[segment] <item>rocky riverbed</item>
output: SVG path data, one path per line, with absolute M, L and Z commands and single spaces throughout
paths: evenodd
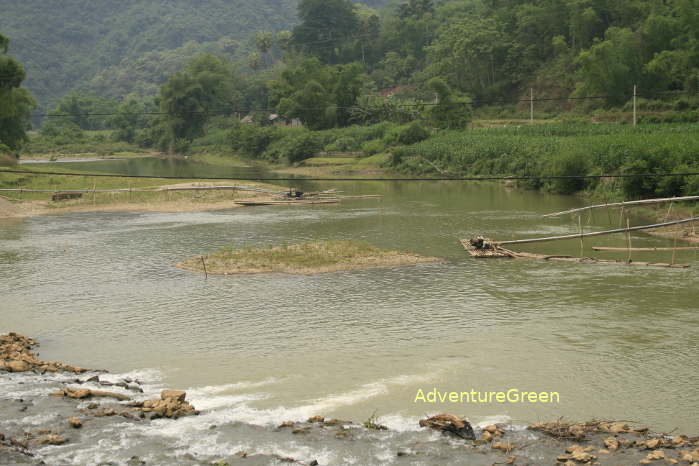
M 417 464 L 434 465 L 457 464 L 483 465 L 598 464 L 606 465 L 663 464 L 699 465 L 699 437 L 652 432 L 649 428 L 626 422 L 598 421 L 571 423 L 561 421 L 520 426 L 503 424 L 472 425 L 462 417 L 445 414 L 422 418 L 419 423 L 389 428 L 384 425 L 381 418 L 372 418 L 362 423 L 316 416 L 275 422 L 241 422 L 201 397 L 190 403 L 186 392 L 153 385 L 128 374 L 112 374 L 38 359 L 36 340 L 17 334 L 0 336 L 0 464 L 45 464 L 154 465 L 297 464 L 306 465 L 339 464 Z M 200 411 L 195 408 L 198 402 L 210 407 Z

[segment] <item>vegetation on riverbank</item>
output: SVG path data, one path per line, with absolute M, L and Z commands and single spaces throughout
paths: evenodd
M 485 128 L 466 131 L 444 131 L 424 142 L 393 150 L 390 163 L 393 168 L 406 173 L 426 175 L 436 173 L 437 169 L 454 176 L 527 176 L 535 179 L 521 183 L 528 187 L 566 194 L 571 194 L 583 191 L 611 199 L 621 197 L 628 199 L 659 196 L 664 197 L 699 194 L 699 176 L 657 177 L 633 177 L 616 180 L 610 179 L 539 179 L 535 177 L 616 174 L 632 175 L 639 174 L 699 172 L 699 134 L 695 124 L 659 125 L 642 125 L 635 128 L 624 125 L 563 124 L 542 125 L 499 128 Z
M 263 273 L 311 274 L 380 267 L 392 267 L 439 261 L 437 258 L 420 256 L 412 253 L 386 250 L 358 241 L 319 241 L 254 249 L 239 249 L 232 245 L 204 256 L 197 256 L 176 264 L 178 268 L 204 273 L 204 263 L 207 273 L 221 275 Z

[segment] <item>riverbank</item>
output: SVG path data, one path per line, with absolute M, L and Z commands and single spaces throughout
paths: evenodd
M 185 270 L 218 275 L 277 273 L 305 275 L 381 267 L 394 267 L 441 261 L 437 258 L 426 257 L 411 253 L 381 249 L 366 243 L 357 241 L 320 241 L 255 249 L 237 249 L 232 245 L 215 252 L 191 258 L 174 265 Z
M 146 212 L 186 212 L 220 210 L 240 207 L 234 201 L 246 198 L 268 200 L 283 192 L 285 188 L 267 183 L 249 182 L 202 182 L 182 180 L 177 182 L 165 179 L 149 178 L 125 178 L 106 176 L 95 177 L 85 176 L 63 176 L 59 174 L 31 174 L 2 171 L 0 175 L 0 188 L 12 190 L 0 193 L 0 218 L 13 218 L 62 213 L 111 211 Z M 74 198 L 54 199 L 54 194 L 76 192 Z M 48 171 L 46 167 L 33 167 L 34 172 Z M 53 167 L 50 171 L 62 171 Z
M 114 374 L 86 369 L 62 363 L 39 361 L 34 350 L 39 343 L 28 337 L 12 333 L 0 337 L 0 385 L 0 463 L 23 465 L 45 464 L 192 465 L 274 464 L 289 463 L 311 466 L 347 464 L 352 457 L 357 464 L 382 464 L 404 461 L 418 461 L 430 464 L 515 465 L 560 463 L 569 466 L 580 464 L 626 465 L 631 464 L 676 464 L 693 465 L 699 461 L 699 437 L 654 432 L 647 427 L 624 421 L 598 420 L 583 422 L 540 422 L 524 426 L 501 423 L 473 424 L 463 417 L 445 414 L 421 417 L 419 422 L 398 429 L 385 425 L 384 418 L 373 416 L 363 422 L 323 417 L 319 412 L 308 417 L 280 418 L 272 423 L 238 422 L 217 411 L 216 390 L 163 390 L 132 374 Z M 187 401 L 191 392 L 194 401 Z

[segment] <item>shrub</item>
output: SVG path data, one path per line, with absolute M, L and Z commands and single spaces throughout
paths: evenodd
M 383 141 L 379 140 L 374 140 L 366 142 L 362 145 L 362 151 L 368 155 L 374 155 L 382 152 L 386 149 Z
M 272 126 L 268 127 L 238 123 L 229 131 L 229 140 L 232 148 L 251 158 L 261 158 L 271 144 L 282 137 L 281 130 L 277 127 Z
M 327 150 L 347 152 L 356 151 L 359 147 L 359 143 L 352 137 L 346 136 L 336 139 L 329 147 L 333 148 Z
M 398 133 L 397 142 L 403 145 L 411 145 L 422 141 L 430 137 L 430 132 L 422 123 L 415 121 L 404 128 Z
M 314 134 L 310 132 L 305 133 L 294 137 L 289 138 L 286 147 L 286 153 L 285 155 L 289 163 L 297 163 L 309 158 L 322 150 L 322 145 L 319 138 Z

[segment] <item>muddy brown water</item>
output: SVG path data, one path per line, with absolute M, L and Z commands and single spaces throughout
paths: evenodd
M 169 442 L 179 445 L 179 453 L 240 448 L 320 458 L 327 464 L 378 464 L 399 460 L 395 450 L 413 442 L 439 454 L 451 455 L 452 444 L 420 431 L 416 421 L 427 413 L 448 412 L 466 416 L 476 424 L 503 422 L 516 427 L 541 420 L 597 418 L 635 420 L 659 430 L 699 434 L 699 312 L 699 262 L 695 251 L 678 251 L 677 260 L 694 267 L 681 270 L 602 265 L 470 259 L 457 240 L 481 233 L 500 240 L 578 232 L 577 218 L 541 219 L 541 214 L 583 205 L 579 199 L 505 188 L 493 183 L 421 182 L 297 182 L 297 189 L 338 188 L 349 194 L 382 194 L 383 198 L 346 201 L 338 205 L 257 207 L 206 213 L 78 213 L 0 222 L 0 332 L 17 331 L 39 339 L 41 357 L 138 377 L 153 394 L 163 387 L 186 389 L 202 416 L 161 425 L 156 435 L 134 425 L 116 434 L 108 424 L 96 436 L 105 451 L 118 456 L 130 441 L 146 457 Z M 446 258 L 443 263 L 306 276 L 266 275 L 205 277 L 171 267 L 177 261 L 233 243 L 251 247 L 324 239 L 360 239 L 378 246 Z M 362 421 L 375 413 L 395 437 L 369 437 L 363 446 L 340 447 L 321 434 L 314 442 L 274 437 L 271 428 L 286 419 L 300 420 L 316 414 Z M 500 391 L 557 392 L 560 403 L 427 403 L 414 400 L 419 391 Z M 97 462 L 97 450 L 87 445 L 48 448 L 63 461 Z M 625 238 L 619 235 L 585 241 L 584 255 L 623 259 L 626 253 L 592 252 L 591 246 L 625 246 Z M 32 384 L 2 374 L 0 400 L 25 396 Z M 579 240 L 521 247 L 528 252 L 580 254 Z M 586 230 L 618 227 L 617 211 L 584 218 Z M 633 247 L 671 247 L 673 242 L 636 233 L 632 237 Z M 26 416 L 2 410 L 0 430 L 19 425 Z M 670 252 L 633 253 L 633 259 L 669 262 Z M 247 425 L 244 435 L 224 435 L 210 425 L 238 431 Z M 143 439 L 157 436 L 152 446 Z

